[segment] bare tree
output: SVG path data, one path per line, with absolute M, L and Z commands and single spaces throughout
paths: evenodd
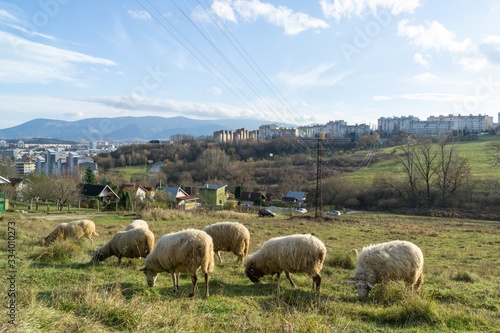
M 72 178 L 60 176 L 52 176 L 50 184 L 50 198 L 56 202 L 58 212 L 62 210 L 65 205 L 69 210 L 69 206 L 77 204 L 80 197 L 81 191 L 81 186 L 76 178 Z
M 454 147 L 447 148 L 447 142 L 441 142 L 439 147 L 440 151 L 439 159 L 439 168 L 437 185 L 440 190 L 441 204 L 442 207 L 447 207 L 449 203 L 450 198 L 457 190 L 466 185 L 471 175 L 471 168 L 468 159 L 460 156 L 459 155 Z
M 26 186 L 22 190 L 22 194 L 23 198 L 29 199 L 31 203 L 30 206 L 34 203 L 35 205 L 35 209 L 38 210 L 40 203 L 45 200 L 49 197 L 51 180 L 45 175 L 41 175 L 36 173 L 32 173 L 27 177 Z
M 438 166 L 436 163 L 436 159 L 438 154 L 434 147 L 435 147 L 430 139 L 423 139 L 415 141 L 414 145 L 410 145 L 410 148 L 413 152 L 413 162 L 418 173 L 425 186 L 425 190 L 426 202 L 429 207 L 431 204 L 431 193 L 432 185 Z
M 222 149 L 216 148 L 208 148 L 202 152 L 200 156 L 197 161 L 199 166 L 198 172 L 203 175 L 207 178 L 211 178 L 220 176 L 225 174 L 230 161 L 229 157 Z
M 413 207 L 417 207 L 418 205 L 419 196 L 421 192 L 419 185 L 418 178 L 418 170 L 415 162 L 417 158 L 416 154 L 416 150 L 414 146 L 414 142 L 407 140 L 405 144 L 401 146 L 403 153 L 396 156 L 396 165 L 402 167 L 404 175 L 404 182 L 403 180 L 404 189 L 397 189 L 397 186 L 391 186 L 399 192 L 401 197 L 406 201 Z M 388 182 L 388 186 L 390 184 L 393 182 Z

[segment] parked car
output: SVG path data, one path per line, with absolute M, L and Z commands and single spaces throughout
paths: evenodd
M 296 212 L 301 213 L 307 213 L 307 209 L 305 208 L 297 208 Z
M 340 212 L 336 210 L 331 210 L 333 211 L 329 211 L 325 214 L 330 215 L 341 215 L 341 214 Z
M 259 209 L 258 216 L 260 217 L 264 217 L 266 216 L 271 217 L 275 217 L 276 215 L 275 213 L 268 209 L 261 209 L 260 211 Z

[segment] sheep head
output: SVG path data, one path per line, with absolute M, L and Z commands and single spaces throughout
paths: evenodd
M 140 270 L 146 275 L 147 281 L 147 283 L 149 287 L 154 287 L 158 274 L 158 272 L 155 272 L 146 268 L 147 267 L 144 267 Z
M 100 262 L 105 260 L 106 258 L 102 252 L 98 250 L 94 252 L 91 259 L 91 263 L 96 264 Z
M 256 266 L 253 265 L 251 265 L 245 269 L 245 273 L 250 280 L 254 283 L 259 283 L 261 278 L 265 275 L 262 271 L 254 267 Z
M 364 281 L 361 281 L 349 280 L 349 283 L 353 284 L 357 289 L 358 293 L 358 297 L 359 299 L 363 299 L 367 297 L 370 290 L 374 288 L 374 286 L 368 282 Z

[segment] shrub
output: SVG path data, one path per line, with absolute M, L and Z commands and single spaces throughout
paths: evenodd
M 460 282 L 473 283 L 475 282 L 475 280 L 471 274 L 467 272 L 458 272 L 451 277 L 452 280 Z
M 348 253 L 344 254 L 338 253 L 334 253 L 333 255 L 329 255 L 328 264 L 328 266 L 334 267 L 338 267 L 346 269 L 354 269 L 356 266 L 356 258 L 354 254 L 352 254 L 352 255 Z
M 55 242 L 52 246 L 46 249 L 42 253 L 34 255 L 35 259 L 41 262 L 48 263 L 56 262 L 60 263 L 64 263 L 69 261 L 72 257 L 76 251 L 78 251 L 79 247 L 76 243 L 70 242 Z

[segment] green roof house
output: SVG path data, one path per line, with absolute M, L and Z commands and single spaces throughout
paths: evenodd
M 227 185 L 211 184 L 206 184 L 198 187 L 199 193 L 199 199 L 206 205 L 220 206 L 226 206 L 227 200 L 226 189 Z

